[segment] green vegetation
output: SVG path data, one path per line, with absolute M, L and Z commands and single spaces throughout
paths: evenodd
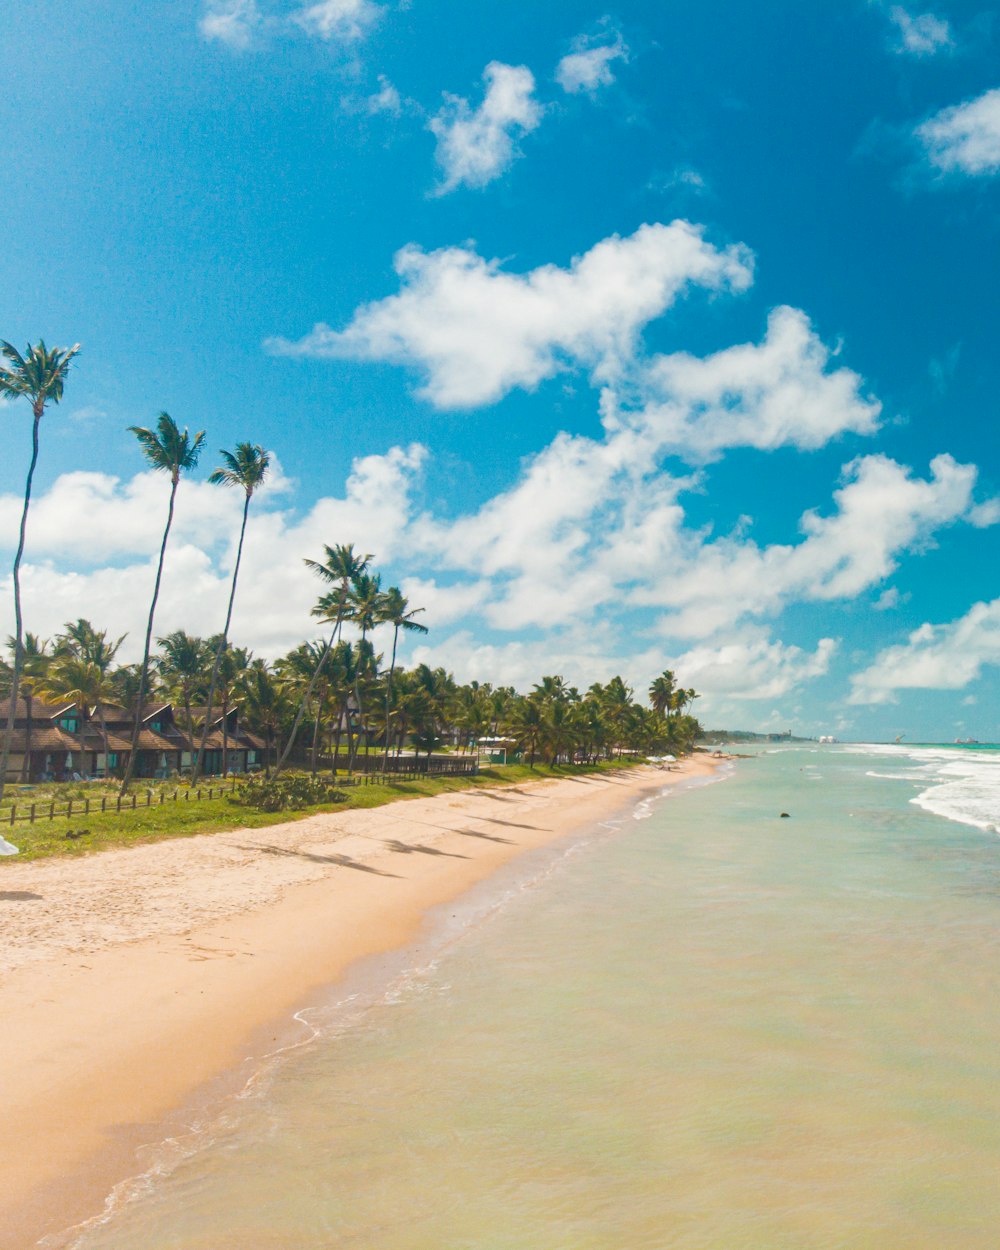
M 391 802 L 498 785 L 510 785 L 552 777 L 576 776 L 618 771 L 636 761 L 624 760 L 587 765 L 514 765 L 485 767 L 476 775 L 420 778 L 412 781 L 389 780 L 332 790 L 335 798 L 276 811 L 267 811 L 243 805 L 238 793 L 192 803 L 183 801 L 158 803 L 160 791 L 172 796 L 176 787 L 160 782 L 136 792 L 137 802 L 144 803 L 148 790 L 154 795 L 153 806 L 113 812 L 38 820 L 33 824 L 19 822 L 12 831 L 1 819 L 10 812 L 9 803 L 0 810 L 0 832 L 16 841 L 21 850 L 20 860 L 80 855 L 102 850 L 200 834 L 222 833 L 243 828 L 260 828 L 322 812 L 375 808 Z M 68 798 L 99 800 L 102 788 L 97 782 L 85 785 L 34 787 L 31 798 L 41 810 L 42 802 L 56 801 L 64 806 Z M 116 796 L 118 786 L 110 785 L 102 792 Z M 304 775 L 292 774 L 281 784 Z M 0 875 L 6 861 L 0 860 Z M 23 802 L 15 793 L 15 803 Z
M 435 752 L 473 752 L 484 739 L 508 760 L 535 766 L 594 766 L 624 756 L 687 752 L 700 729 L 689 710 L 697 692 L 680 687 L 669 669 L 653 680 L 645 704 L 619 675 L 580 690 L 558 675 L 544 676 L 526 693 L 476 680 L 460 684 L 447 669 L 420 664 L 408 670 L 396 662 L 399 636 L 428 631 L 398 587 L 383 588 L 381 575 L 371 567 L 372 557 L 347 544 L 325 545 L 322 560 L 304 560 L 324 585 L 312 612 L 329 636 L 301 643 L 272 664 L 229 642 L 250 499 L 266 478 L 272 454 L 249 442 L 238 443 L 208 481 L 243 490 L 244 504 L 224 626 L 220 634 L 204 640 L 177 629 L 153 645 L 155 616 L 181 477 L 195 468 L 205 442 L 204 431 L 192 435 L 162 411 L 154 428 L 130 426 L 149 467 L 170 477 L 170 487 L 140 664 L 114 665 L 121 642 L 83 619 L 67 624 L 52 644 L 22 629 L 19 577 L 41 419 L 47 404 L 60 402 L 67 371 L 79 348 L 48 350 L 42 342 L 23 355 L 1 341 L 0 396 L 29 401 L 33 417 L 33 441 L 13 576 L 16 631 L 10 642 L 12 665 L 0 664 L 0 692 L 11 697 L 0 771 L 0 826 L 6 767 L 16 727 L 21 783 L 52 773 L 108 767 L 120 776 L 123 797 L 136 770 L 162 775 L 175 767 L 199 775 L 207 740 L 220 724 L 221 751 L 213 747 L 213 767 L 225 772 L 231 761 L 229 709 L 239 708 L 239 730 L 255 735 L 236 759 L 253 767 L 252 750 L 262 756 L 266 775 L 305 765 L 315 783 L 309 788 L 253 785 L 247 793 L 265 804 L 304 804 L 330 791 L 318 778 L 346 763 L 348 774 L 380 757 L 382 774 L 409 770 L 414 756 L 431 758 Z M 171 703 L 172 740 L 159 746 L 161 763 L 139 765 L 141 730 L 148 699 Z M 32 745 L 39 705 L 76 704 L 74 713 L 45 744 Z M 124 707 L 132 726 L 129 750 L 111 743 L 106 722 Z M 134 829 L 159 836 L 173 828 L 166 804 L 155 820 L 151 809 Z M 91 830 L 70 842 L 117 836 L 90 818 Z M 388 664 L 372 640 L 390 637 Z M 203 830 L 207 817 L 185 816 L 183 823 Z M 104 750 L 93 749 L 96 724 Z M 14 825 L 19 842 L 25 825 Z

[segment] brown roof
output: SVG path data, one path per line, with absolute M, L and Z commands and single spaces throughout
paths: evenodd
M 45 703 L 35 696 L 30 702 L 30 713 L 33 721 L 54 720 L 66 712 L 76 707 L 76 703 L 72 701 L 63 701 L 56 703 Z M 26 720 L 29 714 L 28 701 L 22 696 L 18 697 L 14 720 Z M 10 700 L 9 696 L 0 700 L 0 720 L 5 722 L 10 710 Z
M 33 726 L 30 736 L 30 751 L 67 751 L 78 752 L 83 748 L 79 739 L 53 725 L 44 724 Z M 28 749 L 28 735 L 25 729 L 15 729 L 12 734 L 11 749 L 14 753 L 22 753 Z

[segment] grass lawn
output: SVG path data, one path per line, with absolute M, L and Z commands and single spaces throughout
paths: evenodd
M 526 765 L 491 765 L 474 776 L 436 777 L 344 788 L 345 801 L 268 814 L 237 803 L 231 795 L 195 802 L 171 801 L 131 811 L 77 814 L 71 818 L 37 819 L 33 824 L 19 820 L 12 828 L 9 823 L 10 802 L 0 807 L 0 833 L 20 848 L 20 856 L 0 859 L 0 874 L 6 864 L 32 859 L 86 854 L 111 847 L 135 845 L 158 840 L 245 828 L 258 828 L 294 820 L 320 812 L 377 807 L 390 802 L 482 787 L 516 783 L 551 777 L 565 777 L 612 771 L 629 766 L 630 761 L 552 767 L 538 763 L 534 769 Z M 29 801 L 36 801 L 38 811 L 51 800 L 64 808 L 68 799 L 90 797 L 92 807 L 105 791 L 92 783 L 88 786 L 47 786 L 43 797 L 40 786 L 30 797 L 14 790 L 8 794 L 21 811 Z M 142 784 L 135 789 L 143 803 L 149 787 L 156 797 L 161 789 L 172 795 L 176 785 L 169 783 Z

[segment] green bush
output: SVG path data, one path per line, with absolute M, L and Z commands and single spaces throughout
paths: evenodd
M 342 802 L 348 797 L 329 780 L 305 774 L 290 773 L 274 778 L 256 776 L 249 779 L 233 797 L 234 802 L 266 812 L 276 812 L 288 809 L 298 809 L 315 805 Z

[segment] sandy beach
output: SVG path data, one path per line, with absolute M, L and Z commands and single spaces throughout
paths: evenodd
M 668 775 L 649 768 L 403 801 L 376 809 L 324 814 L 260 830 L 238 830 L 67 860 L 4 864 L 0 887 L 4 940 L 0 955 L 4 1129 L 0 1149 L 0 1220 L 5 1248 L 26 1247 L 98 1212 L 112 1185 L 134 1172 L 136 1146 L 165 1137 L 162 1126 L 205 1086 L 266 1053 L 319 988 L 334 984 L 357 959 L 403 946 L 416 937 L 427 910 L 457 896 L 518 855 L 588 827 L 669 781 L 710 771 L 713 762 L 701 756 Z

